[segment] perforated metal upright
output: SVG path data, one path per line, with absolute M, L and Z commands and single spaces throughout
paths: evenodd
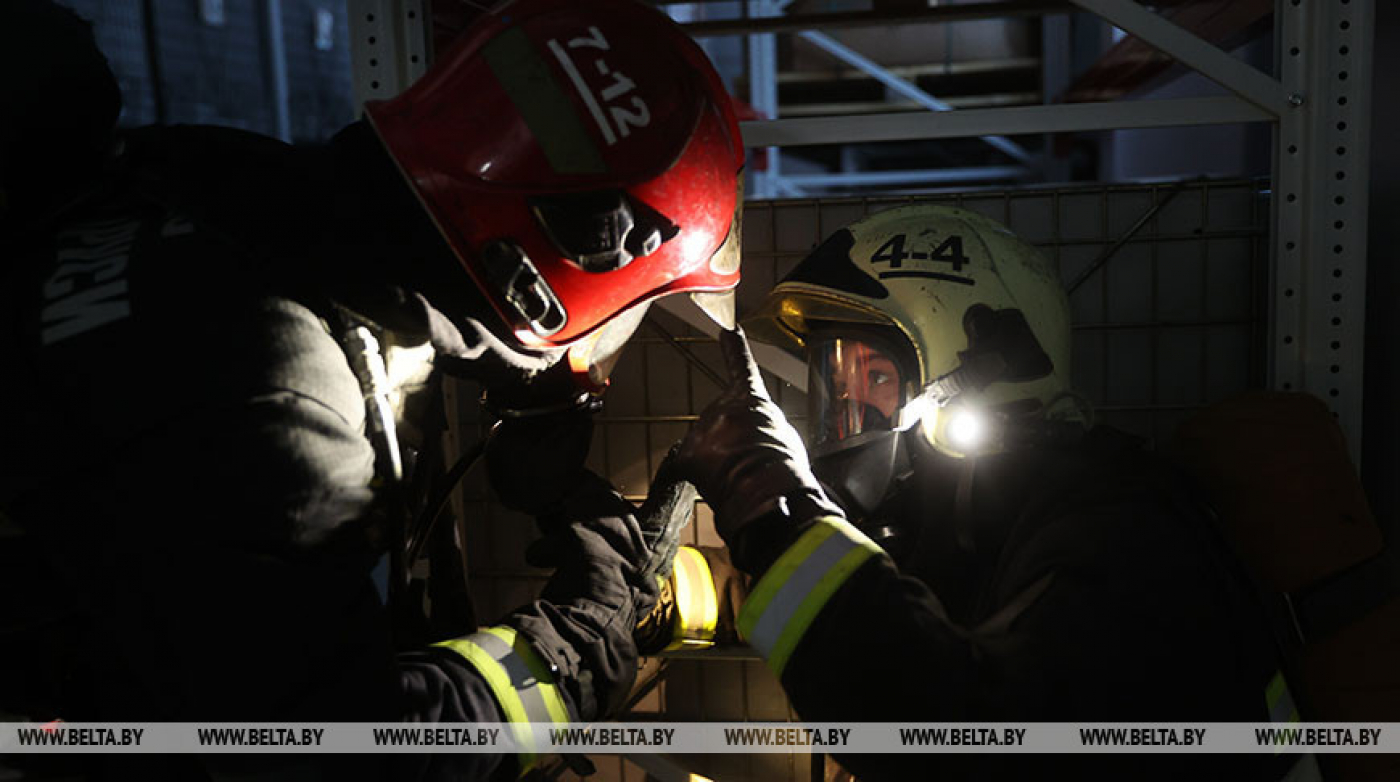
M 1358 464 L 1362 435 L 1362 389 L 1370 111 L 1374 0 L 1278 0 L 1276 18 L 1280 78 L 1290 97 L 1291 109 L 1280 117 L 1275 136 L 1274 244 L 1272 289 L 1271 380 L 1275 388 L 1306 390 L 1323 398 L 1338 416 Z
M 425 25 L 425 0 L 347 0 L 354 88 L 357 107 L 369 100 L 390 98 L 398 94 L 424 72 L 431 55 L 429 30 Z

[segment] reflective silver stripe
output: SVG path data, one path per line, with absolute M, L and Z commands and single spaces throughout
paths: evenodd
M 532 723 L 549 723 L 554 721 L 539 687 L 540 683 L 521 657 L 502 639 L 490 633 L 481 632 L 469 636 L 469 640 L 474 643 L 499 663 L 508 675 L 512 686 L 518 695 Z
M 852 550 L 861 547 L 861 542 L 851 539 L 838 530 L 824 541 L 810 554 L 781 586 L 756 622 L 747 641 L 767 659 L 773 652 L 790 620 L 798 611 L 807 597 L 837 563 Z

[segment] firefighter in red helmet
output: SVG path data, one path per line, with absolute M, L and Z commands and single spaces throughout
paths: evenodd
M 522 346 L 596 349 L 601 326 L 665 293 L 690 292 L 721 320 L 732 320 L 732 291 L 738 281 L 739 171 L 743 161 L 735 116 L 724 89 L 702 51 L 659 15 L 622 2 L 598 3 L 585 14 L 530 2 L 513 4 L 467 33 L 453 52 L 398 99 L 367 105 L 368 121 L 471 276 Z M 658 34 L 655 47 L 637 43 Z
M 0 643 L 0 712 L 34 720 L 542 722 L 594 720 L 620 704 L 635 674 L 634 626 L 651 608 L 674 546 L 675 491 L 638 510 L 582 467 L 595 400 L 620 349 L 654 298 L 684 291 L 723 324 L 733 326 L 743 151 L 729 97 L 700 49 L 662 13 L 632 0 L 517 0 L 482 18 L 412 87 L 319 147 L 294 147 L 240 130 L 176 125 L 110 133 L 104 163 L 56 188 L 32 189 L 17 166 L 0 170 L 4 254 L 0 338 L 11 367 L 0 400 L 19 415 L 5 438 L 0 488 L 4 593 L 33 594 L 32 583 L 48 583 Z M 504 502 L 538 515 L 543 533 L 532 559 L 556 568 L 540 599 L 481 629 L 461 593 L 460 558 L 433 554 L 427 587 L 412 579 L 414 555 L 453 537 L 451 524 L 431 525 L 443 496 L 439 379 L 445 373 L 478 381 L 500 423 L 486 456 Z M 538 760 L 526 747 L 520 754 L 356 757 L 351 776 L 481 778 L 519 774 Z M 64 760 L 108 777 L 309 771 L 280 759 L 79 755 Z

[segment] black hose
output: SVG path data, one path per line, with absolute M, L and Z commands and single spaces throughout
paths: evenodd
M 436 523 L 456 486 L 480 460 L 498 425 L 497 423 L 468 451 L 461 456 L 445 476 L 445 478 L 418 516 L 413 519 L 406 537 L 406 562 L 410 565 L 417 560 Z

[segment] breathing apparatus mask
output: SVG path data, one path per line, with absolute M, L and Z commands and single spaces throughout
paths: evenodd
M 873 329 L 823 333 L 809 342 L 808 367 L 808 412 L 811 461 L 815 476 L 825 484 L 853 520 L 865 519 L 878 508 L 893 481 L 910 469 L 909 453 L 900 434 L 906 429 L 901 416 L 914 385 L 909 380 L 907 350 L 900 350 L 897 342 Z
M 873 514 L 899 475 L 908 473 L 919 446 L 912 446 L 901 433 L 910 432 L 930 445 L 936 441 L 965 458 L 1008 449 L 1035 445 L 1080 429 L 1053 425 L 1041 415 L 1041 406 L 1034 398 L 989 406 L 982 401 L 984 389 L 996 382 L 1024 382 L 1048 375 L 1053 366 L 1019 310 L 996 311 L 979 303 L 966 311 L 963 321 L 968 346 L 956 368 L 920 388 L 910 379 L 913 351 L 891 336 L 881 336 L 878 329 L 854 327 L 842 330 L 851 336 L 823 336 L 820 329 L 809 343 L 809 378 L 808 393 L 814 472 L 858 519 Z

